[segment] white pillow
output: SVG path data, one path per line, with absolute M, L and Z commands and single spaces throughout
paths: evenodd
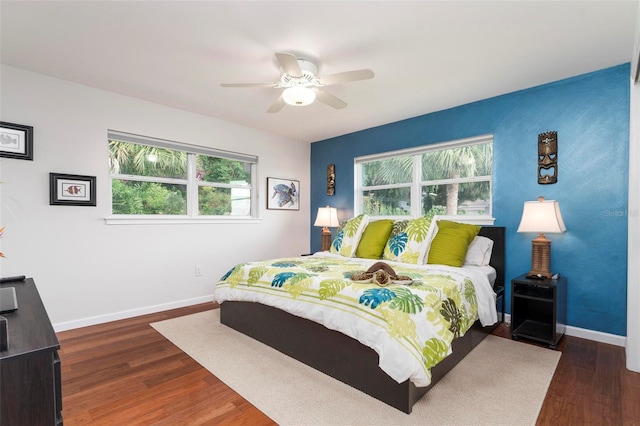
M 395 222 L 391 234 L 383 251 L 383 260 L 394 261 L 413 264 L 422 264 L 425 251 L 428 251 L 428 246 L 432 220 L 424 216 L 413 219 L 401 220 Z
M 365 214 L 362 214 L 350 219 L 344 223 L 338 231 L 330 247 L 330 253 L 339 254 L 345 257 L 354 257 L 357 248 L 364 229 L 366 228 L 369 221 L 369 216 Z
M 430 248 L 432 242 L 438 232 L 437 221 L 444 218 L 440 215 L 434 215 L 431 219 L 430 226 L 426 237 L 424 246 L 422 248 L 420 255 L 420 260 L 419 264 L 427 264 L 428 255 Z
M 489 238 L 481 236 L 476 236 L 471 243 L 468 248 L 465 259 L 464 264 L 469 265 L 484 266 L 489 265 L 490 261 L 494 242 Z
M 437 219 L 438 221 L 440 216 L 436 215 L 431 218 L 431 221 L 428 232 L 425 238 L 425 243 L 422 248 L 420 255 L 420 260 L 419 264 L 427 264 L 427 260 L 430 247 L 432 242 L 438 232 Z

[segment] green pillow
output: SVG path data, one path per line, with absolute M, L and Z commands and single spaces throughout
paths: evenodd
M 474 225 L 466 224 L 443 220 L 437 221 L 438 231 L 433 240 L 430 247 L 427 264 L 439 264 L 458 267 L 462 266 L 469 246 L 482 227 Z
M 394 220 L 384 219 L 382 220 L 377 220 L 369 223 L 363 233 L 356 251 L 356 257 L 358 258 L 381 259 L 383 251 L 393 227 Z

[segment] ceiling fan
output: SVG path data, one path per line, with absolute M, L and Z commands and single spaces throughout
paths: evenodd
M 374 72 L 369 69 L 365 69 L 343 72 L 318 77 L 316 65 L 310 61 L 298 58 L 291 53 L 276 52 L 275 55 L 278 62 L 283 71 L 279 81 L 271 83 L 222 83 L 221 87 L 269 87 L 279 89 L 284 89 L 274 103 L 268 108 L 267 113 L 274 113 L 280 111 L 285 104 L 296 106 L 303 106 L 311 104 L 316 99 L 336 109 L 341 109 L 347 106 L 345 102 L 323 90 L 323 87 L 338 84 L 355 81 L 370 79 L 374 77 Z

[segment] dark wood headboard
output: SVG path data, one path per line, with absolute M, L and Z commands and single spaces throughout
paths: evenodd
M 497 274 L 494 286 L 494 288 L 500 287 L 504 287 L 505 283 L 505 227 L 483 226 L 478 235 L 489 238 L 494 241 L 494 243 L 490 265 L 496 269 Z

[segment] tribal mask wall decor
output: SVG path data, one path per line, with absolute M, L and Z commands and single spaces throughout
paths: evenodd
M 558 148 L 557 146 L 558 140 L 556 131 L 550 131 L 538 135 L 538 184 L 552 184 L 557 182 L 558 172 L 558 166 L 557 162 L 558 158 Z
M 327 195 L 331 196 L 335 195 L 335 164 L 331 164 L 327 166 Z

